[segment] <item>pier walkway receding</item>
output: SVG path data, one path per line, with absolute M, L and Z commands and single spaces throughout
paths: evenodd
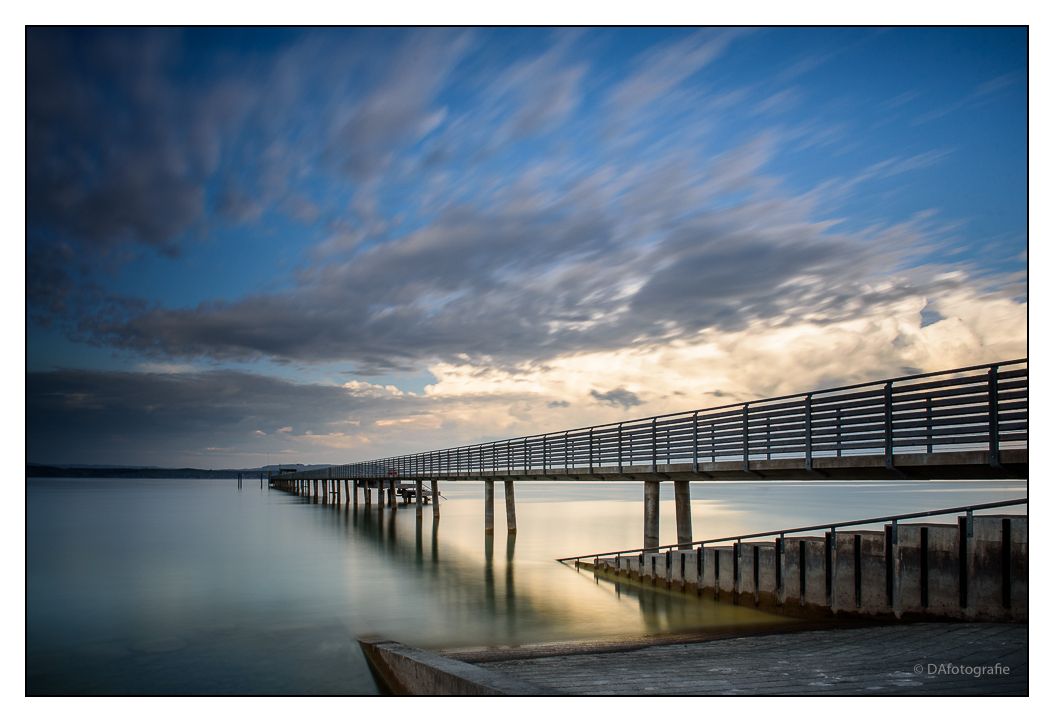
M 1027 478 L 1028 359 L 1018 360 L 890 379 L 692 411 L 354 463 L 318 470 L 276 475 L 273 479 L 339 479 L 614 480 L 891 479 Z

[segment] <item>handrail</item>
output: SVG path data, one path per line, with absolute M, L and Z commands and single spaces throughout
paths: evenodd
M 593 553 L 557 559 L 558 562 L 577 560 L 591 557 L 595 558 L 626 554 L 639 554 L 645 552 L 699 545 L 730 541 L 740 541 L 744 539 L 759 538 L 826 529 L 833 530 L 837 528 L 885 522 L 897 522 L 904 519 L 920 518 L 930 516 L 935 516 L 966 511 L 970 513 L 977 510 L 1022 505 L 1027 505 L 1028 497 L 1019 499 L 920 512 L 829 524 L 823 524 L 750 534 L 744 534 L 687 543 L 680 543 L 599 553 Z
M 1028 414 L 1028 358 L 932 372 L 661 415 L 386 458 L 331 467 L 330 476 L 370 477 L 395 475 L 421 477 L 486 476 L 488 471 L 522 469 L 546 476 L 558 469 L 617 468 L 645 465 L 656 471 L 660 460 L 690 463 L 697 472 L 701 461 L 736 461 L 749 473 L 752 460 L 780 458 L 804 458 L 806 469 L 812 471 L 814 458 L 871 453 L 884 455 L 887 468 L 894 470 L 894 454 L 913 449 L 987 447 L 991 466 L 1000 468 L 999 451 L 1008 444 L 1027 442 Z M 292 478 L 304 478 L 316 472 L 296 472 Z M 938 376 L 953 377 L 918 383 Z

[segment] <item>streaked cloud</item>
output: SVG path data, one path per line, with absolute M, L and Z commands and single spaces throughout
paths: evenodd
M 901 29 L 880 35 L 853 29 L 364 30 L 92 29 L 32 28 L 27 33 L 27 307 L 32 394 L 26 394 L 34 454 L 62 446 L 63 453 L 127 455 L 235 459 L 271 442 L 327 462 L 600 422 L 894 374 L 1026 354 L 1025 56 L 1016 29 Z M 954 67 L 942 56 L 913 53 L 923 42 L 966 52 Z M 426 389 L 401 387 L 397 376 L 435 376 Z M 985 140 L 999 131 L 1007 151 L 992 155 Z

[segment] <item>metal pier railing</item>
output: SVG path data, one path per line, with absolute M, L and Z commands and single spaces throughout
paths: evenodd
M 704 409 L 379 459 L 295 474 L 289 478 L 380 478 L 480 478 L 489 475 L 529 475 L 591 474 L 600 469 L 622 473 L 625 468 L 658 470 L 660 464 L 688 464 L 697 473 L 701 463 L 734 462 L 749 474 L 753 460 L 797 459 L 811 473 L 814 458 L 884 454 L 886 468 L 894 471 L 894 454 L 987 450 L 988 464 L 1000 470 L 1000 450 L 1028 448 L 1028 358 L 915 375 Z

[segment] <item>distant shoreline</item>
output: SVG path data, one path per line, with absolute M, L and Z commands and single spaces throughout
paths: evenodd
M 258 478 L 261 473 L 267 473 L 259 469 L 212 469 L 208 470 L 189 468 L 170 469 L 160 468 L 130 468 L 126 467 L 104 468 L 65 468 L 49 466 L 26 465 L 26 478 L 50 477 L 55 478 L 122 478 L 179 479 L 186 478 L 209 479 L 235 479 L 242 473 L 247 479 Z

